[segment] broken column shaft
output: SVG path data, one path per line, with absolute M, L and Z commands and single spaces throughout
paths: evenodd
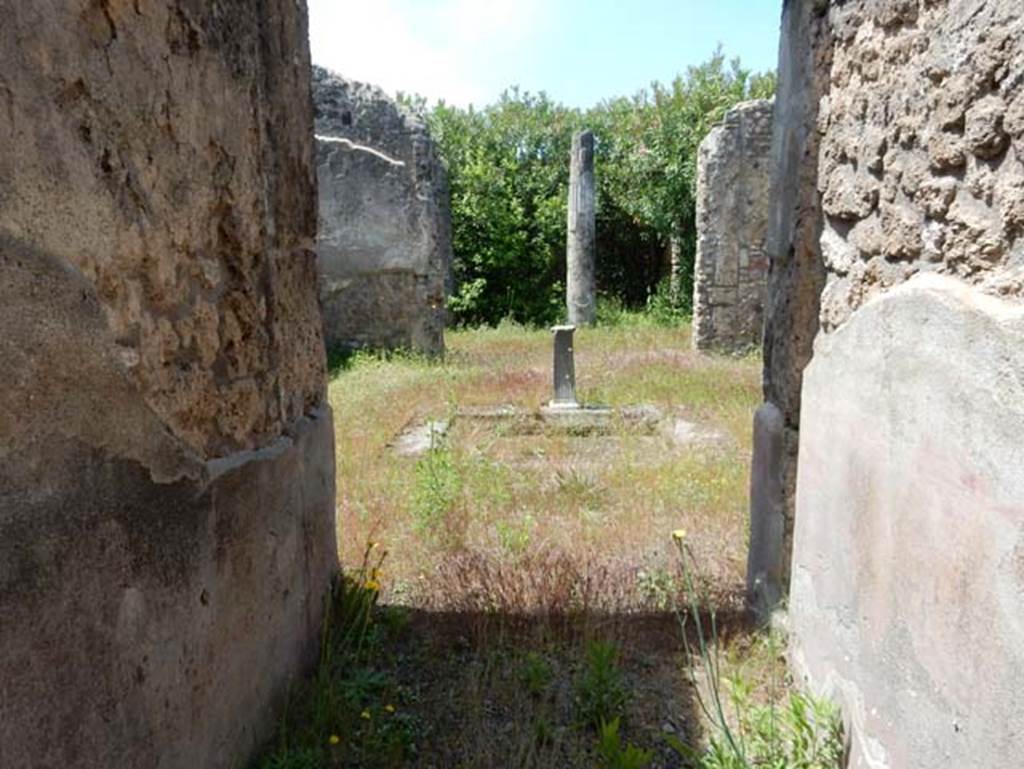
M 567 299 L 568 323 L 578 325 L 592 325 L 596 317 L 595 284 L 596 200 L 594 170 L 594 134 L 588 130 L 574 134 L 572 143 L 568 208 L 567 257 Z

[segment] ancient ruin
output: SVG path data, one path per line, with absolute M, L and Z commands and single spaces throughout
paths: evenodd
M 313 725 L 289 759 L 326 766 L 359 738 L 372 756 L 384 723 L 395 728 L 394 757 L 420 757 L 436 703 L 503 693 L 469 718 L 431 721 L 433 733 L 456 732 L 427 764 L 494 767 L 520 746 L 542 766 L 591 766 L 605 714 L 581 704 L 614 690 L 628 753 L 658 762 L 669 736 L 688 737 L 700 687 L 678 686 L 679 656 L 661 634 L 676 631 L 681 596 L 703 611 L 678 585 L 675 555 L 714 559 L 707 601 L 730 600 L 744 544 L 744 423 L 756 398 L 756 359 L 700 357 L 675 326 L 610 329 L 585 337 L 577 401 L 574 325 L 555 326 L 553 359 L 544 336 L 490 328 L 443 367 L 400 356 L 366 365 L 389 367 L 389 387 L 358 369 L 337 374 L 328 406 L 326 340 L 335 348 L 400 347 L 441 354 L 452 249 L 446 171 L 422 121 L 377 90 L 311 67 L 304 1 L 0 2 L 0 586 L 0 767 L 218 769 L 243 765 L 268 742 L 291 686 L 317 659 L 318 642 L 344 627 L 315 682 L 347 718 Z M 763 339 L 763 402 L 753 419 L 747 597 L 759 616 L 786 630 L 796 682 L 841 706 L 852 768 L 1016 767 L 1024 721 L 1017 684 L 1024 667 L 1024 14 L 1019 0 L 784 0 L 776 102 L 741 103 L 701 147 L 693 344 L 702 350 L 744 351 Z M 594 323 L 594 134 L 573 137 L 566 252 L 569 323 Z M 359 629 L 397 594 L 411 601 L 385 623 L 412 643 L 439 629 L 409 660 L 446 657 L 412 683 L 378 667 Z M 346 591 L 359 615 L 323 611 L 338 569 L 337 515 L 346 516 Z M 387 594 L 379 534 L 422 544 Z M 544 654 L 494 653 L 485 640 L 522 627 Z M 362 680 L 390 680 L 370 702 L 344 696 L 353 660 Z M 345 472 L 360 480 L 351 496 L 335 495 L 335 418 Z M 683 252 L 678 238 L 669 247 L 676 281 Z M 751 629 L 731 611 L 716 628 Z M 530 155 L 515 136 L 505 157 Z M 637 729 L 639 706 L 655 715 Z
M 1024 239 L 1024 16 L 1017 0 L 788 2 L 784 12 L 776 131 L 769 314 L 765 344 L 766 405 L 757 415 L 752 523 L 752 584 L 755 594 L 772 583 L 784 585 L 791 541 L 790 627 L 793 664 L 813 689 L 827 692 L 842 704 L 849 724 L 853 767 L 1014 766 L 1024 722 L 1015 682 L 1024 665 L 1021 617 L 1024 482 L 1019 459 L 1024 410 L 1024 304 Z
M 290 0 L 149 3 L 3 2 L 0 32 L 0 361 L 0 765 L 7 767 L 235 767 L 266 735 L 291 681 L 315 659 L 325 591 L 335 570 L 333 425 L 325 397 L 325 359 L 316 294 L 313 138 L 305 6 Z
M 596 318 L 596 191 L 594 173 L 594 134 L 588 130 L 574 134 L 572 142 L 568 207 L 567 252 L 567 311 L 568 323 L 577 326 L 592 325 Z
M 313 82 L 319 191 L 319 229 L 317 243 L 325 337 L 328 348 L 410 348 L 434 356 L 444 350 L 445 296 L 452 256 L 449 196 L 446 171 L 423 121 L 375 87 L 347 80 L 322 68 L 314 67 Z
M 751 350 L 761 344 L 768 260 L 765 251 L 770 175 L 769 161 L 772 137 L 772 100 L 758 100 L 739 104 L 727 112 L 722 124 L 711 131 L 699 147 L 696 219 L 698 236 L 694 277 L 693 319 L 693 343 L 698 350 L 737 353 Z

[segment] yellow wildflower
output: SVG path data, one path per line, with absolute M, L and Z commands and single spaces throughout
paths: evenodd
M 376 592 L 380 590 L 380 584 L 375 580 L 372 579 L 365 582 L 365 589 Z
M 676 542 L 681 543 L 686 537 L 687 533 L 685 529 L 677 529 L 672 532 L 672 537 Z
M 330 745 L 338 745 L 340 742 L 340 738 L 337 734 L 333 734 L 329 737 L 328 741 Z
M 360 715 L 361 718 L 365 720 L 369 720 L 371 719 L 371 715 L 369 711 L 370 710 L 363 710 Z
M 395 711 L 395 707 L 391 704 L 387 704 L 384 709 L 389 713 L 394 713 Z

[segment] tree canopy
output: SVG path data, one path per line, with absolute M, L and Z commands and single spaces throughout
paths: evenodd
M 681 249 L 680 290 L 675 301 L 682 312 L 689 309 L 695 241 L 695 191 L 697 147 L 707 133 L 733 105 L 748 99 L 772 97 L 775 89 L 774 73 L 751 74 L 736 59 L 727 62 L 720 51 L 704 64 L 690 68 L 667 85 L 656 82 L 632 96 L 610 99 L 586 111 L 564 107 L 542 93 L 534 94 L 513 88 L 504 92 L 496 102 L 481 109 L 462 109 L 440 103 L 425 113 L 449 171 L 452 200 L 455 292 L 449 303 L 454 320 L 464 324 L 495 323 L 507 317 L 524 323 L 547 324 L 563 317 L 567 193 L 572 133 L 586 126 L 596 134 L 595 171 L 598 187 L 598 292 L 628 307 L 643 307 L 669 275 L 668 247 L 677 238 Z

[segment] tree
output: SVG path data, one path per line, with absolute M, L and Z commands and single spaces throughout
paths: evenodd
M 569 151 L 573 132 L 585 126 L 596 133 L 595 167 L 598 184 L 598 288 L 603 294 L 614 296 L 627 306 L 643 306 L 669 273 L 669 252 L 676 254 L 677 301 L 688 310 L 696 239 L 695 224 L 696 158 L 700 142 L 730 107 L 745 99 L 771 97 L 775 88 L 775 74 L 751 75 L 736 59 L 727 62 L 719 50 L 707 63 L 689 69 L 666 86 L 656 82 L 633 96 L 608 100 L 585 112 L 567 108 L 540 94 L 509 89 L 495 103 L 481 110 L 455 108 L 440 102 L 427 116 L 448 168 L 452 197 L 455 294 L 449 302 L 454 318 L 461 323 L 495 323 L 506 317 L 533 324 L 546 324 L 562 317 L 564 301 L 566 214 Z

